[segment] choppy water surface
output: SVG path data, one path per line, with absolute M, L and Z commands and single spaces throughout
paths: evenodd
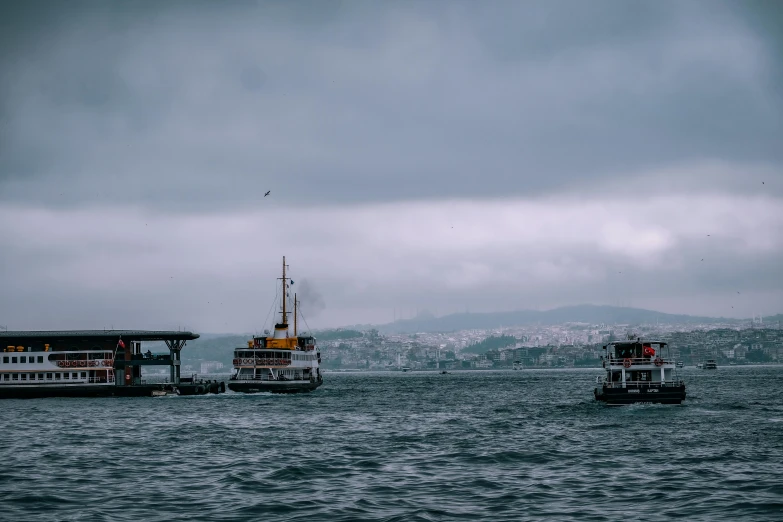
M 500 372 L 326 374 L 326 384 L 313 394 L 294 396 L 228 394 L 196 397 L 7 400 L 0 402 L 0 520 L 453 520 L 529 520 L 543 518 L 562 520 L 659 520 L 680 517 L 686 520 L 782 520 L 783 512 L 783 367 L 735 367 L 709 371 L 685 368 L 688 397 L 683 406 L 608 407 L 593 400 L 592 391 L 598 370 L 531 370 Z

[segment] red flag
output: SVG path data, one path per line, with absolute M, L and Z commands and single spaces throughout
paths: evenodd
M 125 347 L 125 346 L 124 342 L 120 339 L 118 343 L 118 346 L 124 349 Z

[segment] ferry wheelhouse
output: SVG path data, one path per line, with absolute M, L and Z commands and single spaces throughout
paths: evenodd
M 222 391 L 219 383 L 193 382 L 192 378 L 180 378 L 180 352 L 188 340 L 198 339 L 199 335 L 190 332 L 118 330 L 98 331 L 0 331 L 0 345 L 3 349 L 0 359 L 0 398 L 123 396 L 152 396 L 154 391 L 169 391 L 184 394 L 196 394 Z M 144 366 L 169 366 L 169 378 L 167 383 L 148 383 L 141 372 Z M 154 354 L 149 350 L 142 352 L 143 341 L 164 341 L 169 353 Z
M 686 397 L 685 384 L 677 375 L 675 361 L 669 356 L 667 343 L 660 341 L 651 341 L 639 338 L 632 340 L 611 342 L 604 346 L 605 354 L 601 359 L 607 376 L 596 378 L 601 387 L 594 390 L 595 398 L 610 405 L 621 405 L 637 403 L 649 403 L 680 404 Z
M 235 371 L 229 380 L 228 387 L 232 391 L 248 393 L 262 392 L 287 393 L 310 392 L 319 387 L 323 382 L 320 366 L 321 357 L 316 348 L 316 339 L 312 336 L 299 336 L 297 331 L 298 303 L 294 292 L 294 330 L 291 336 L 289 331 L 288 314 L 289 279 L 286 275 L 285 257 L 283 257 L 282 296 L 281 322 L 274 325 L 274 332 L 270 335 L 267 330 L 264 336 L 255 336 L 247 342 L 247 346 L 234 350 L 233 366 Z

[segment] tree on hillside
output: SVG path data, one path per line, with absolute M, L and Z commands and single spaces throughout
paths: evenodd
M 491 350 L 497 350 L 515 345 L 517 343 L 517 339 L 513 336 L 502 335 L 500 336 L 491 336 L 477 343 L 470 345 L 462 351 L 466 353 L 483 354 Z

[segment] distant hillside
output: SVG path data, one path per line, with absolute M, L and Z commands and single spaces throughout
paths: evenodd
M 663 313 L 645 309 L 590 305 L 577 305 L 542 311 L 533 310 L 493 313 L 468 313 L 454 314 L 441 317 L 420 317 L 377 326 L 378 330 L 383 333 L 445 332 L 468 329 L 490 329 L 502 326 L 522 326 L 538 324 L 545 325 L 561 324 L 569 322 L 581 322 L 593 324 L 650 324 L 656 322 L 686 324 L 726 322 L 726 323 L 741 322 L 737 319 L 702 317 Z
M 234 349 L 246 346 L 247 341 L 252 338 L 252 334 L 202 334 L 199 339 L 188 341 L 186 346 L 182 352 L 182 359 L 184 364 L 195 364 L 200 361 L 220 361 L 230 368 Z

